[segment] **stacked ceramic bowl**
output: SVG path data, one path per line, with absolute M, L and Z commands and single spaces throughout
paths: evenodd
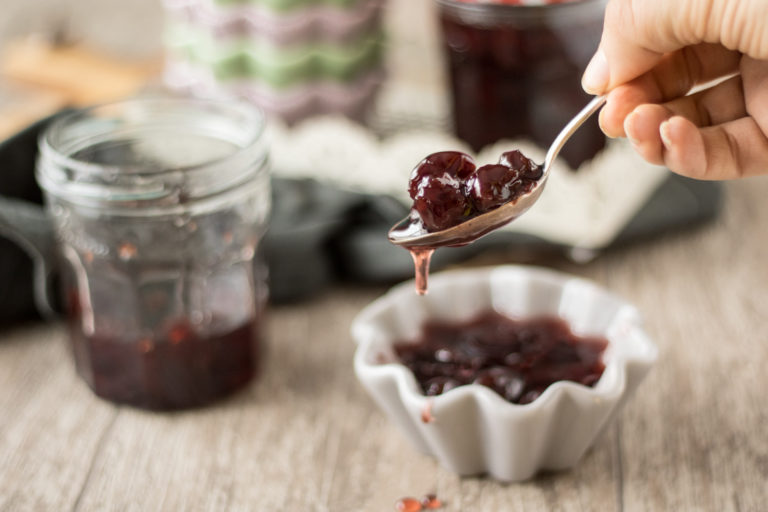
M 168 16 L 166 43 L 168 51 L 165 79 L 170 87 L 203 96 L 244 98 L 290 122 L 320 113 L 338 113 L 359 118 L 368 109 L 383 78 L 381 10 L 384 0 L 164 0 Z

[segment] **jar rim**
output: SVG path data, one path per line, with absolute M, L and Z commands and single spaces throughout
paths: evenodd
M 94 164 L 67 154 L 53 139 L 62 130 L 80 120 L 85 119 L 94 113 L 99 111 L 133 106 L 170 104 L 174 106 L 187 106 L 201 108 L 214 108 L 239 115 L 244 115 L 250 118 L 249 126 L 255 127 L 248 136 L 245 144 L 238 145 L 236 150 L 223 157 L 188 165 L 177 166 L 161 171 L 153 171 L 152 175 L 157 175 L 167 172 L 192 171 L 209 166 L 214 162 L 218 163 L 231 159 L 235 159 L 260 139 L 264 132 L 266 123 L 264 116 L 260 109 L 249 103 L 237 100 L 228 100 L 158 96 L 145 96 L 100 103 L 76 109 L 65 113 L 55 119 L 39 136 L 38 145 L 40 152 L 56 164 L 78 169 L 84 171 L 101 172 L 110 165 Z
M 476 8 L 489 9 L 509 9 L 526 10 L 554 8 L 555 9 L 578 4 L 585 4 L 604 3 L 608 0 L 574 0 L 551 2 L 544 0 L 533 1 L 529 3 L 516 4 L 501 2 L 502 1 L 495 2 L 491 0 L 479 1 L 457 0 L 435 0 L 438 4 L 442 4 L 456 6 L 466 6 Z
M 268 153 L 264 140 L 266 121 L 260 109 L 243 101 L 176 97 L 160 95 L 137 97 L 85 107 L 63 114 L 49 125 L 38 138 L 39 154 L 37 172 L 37 181 L 47 193 L 84 206 L 99 207 L 130 202 L 167 207 L 210 197 L 241 186 L 264 166 Z M 189 162 L 171 163 L 147 163 L 131 160 L 102 163 L 79 157 L 75 153 L 105 142 L 128 140 L 139 136 L 158 129 L 165 137 L 174 133 L 226 143 L 226 148 L 197 159 L 186 155 Z M 202 179 L 213 174 L 215 179 Z
M 534 21 L 545 17 L 549 19 L 553 16 L 563 16 L 583 13 L 591 13 L 590 9 L 603 8 L 608 0 L 576 0 L 564 2 L 528 4 L 516 4 L 484 2 L 469 2 L 462 0 L 435 0 L 439 7 L 444 13 L 457 17 L 461 17 L 462 21 L 483 25 L 511 21 Z

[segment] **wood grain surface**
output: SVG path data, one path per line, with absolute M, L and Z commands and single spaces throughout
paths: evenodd
M 648 330 L 662 349 L 658 364 L 614 425 L 573 471 L 543 475 L 527 483 L 506 485 L 482 478 L 460 478 L 413 450 L 364 393 L 351 371 L 354 345 L 347 331 L 351 320 L 362 305 L 383 292 L 382 288 L 339 287 L 312 302 L 269 309 L 267 351 L 259 380 L 229 401 L 197 411 L 161 414 L 115 406 L 95 398 L 74 373 L 61 325 L 36 325 L 2 333 L 0 357 L 0 510 L 253 510 L 276 511 L 392 511 L 398 497 L 436 492 L 450 511 L 659 510 L 756 511 L 766 510 L 768 471 L 768 406 L 765 395 L 768 384 L 768 238 L 768 178 L 727 183 L 724 216 L 712 225 L 609 252 L 584 267 L 563 262 L 556 267 L 592 279 L 634 302 L 645 315 Z
M 727 183 L 724 214 L 714 224 L 611 251 L 583 267 L 560 260 L 554 267 L 592 279 L 636 304 L 645 316 L 647 329 L 660 347 L 659 362 L 615 423 L 573 471 L 542 475 L 526 483 L 505 485 L 483 478 L 460 478 L 415 451 L 375 407 L 355 379 L 352 369 L 354 345 L 348 332 L 350 321 L 363 305 L 385 291 L 379 287 L 341 286 L 310 302 L 269 309 L 265 358 L 259 379 L 245 391 L 218 405 L 189 412 L 162 414 L 115 406 L 96 398 L 75 374 L 62 325 L 33 325 L 0 332 L 0 511 L 276 511 L 389 512 L 399 497 L 435 492 L 445 503 L 444 511 L 768 511 L 768 177 Z M 67 2 L 78 15 L 70 23 L 81 37 L 114 48 L 139 48 L 131 43 L 144 16 L 157 12 L 156 2 L 17 0 L 3 0 L 4 18 L 0 25 L 0 39 L 51 26 Z M 409 0 L 394 0 L 393 20 L 416 27 L 424 13 Z M 140 54 L 150 53 L 160 38 L 139 40 Z M 492 255 L 481 262 L 509 262 L 501 255 Z M 121 9 L 128 9 L 130 23 L 121 20 Z M 149 28 L 158 26 L 156 18 L 148 18 Z M 399 35 L 417 34 L 401 27 Z

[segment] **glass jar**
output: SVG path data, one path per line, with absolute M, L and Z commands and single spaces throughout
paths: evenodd
M 580 86 L 581 77 L 600 40 L 606 0 L 575 0 L 555 3 L 533 2 L 502 3 L 501 0 L 470 3 L 466 0 L 437 0 L 444 48 L 451 82 L 453 118 L 456 135 L 477 150 L 502 138 L 528 138 L 544 148 L 548 147 L 562 128 L 590 99 Z M 600 130 L 595 115 L 578 131 L 560 153 L 574 169 L 604 148 L 606 139 Z
M 132 100 L 80 110 L 56 120 L 41 137 L 37 174 L 59 239 L 62 285 L 70 335 L 77 371 L 97 395 L 113 401 L 151 409 L 172 409 L 202 405 L 248 384 L 256 371 L 262 314 L 267 294 L 265 269 L 258 255 L 259 241 L 266 228 L 271 199 L 263 116 L 250 105 L 166 98 Z

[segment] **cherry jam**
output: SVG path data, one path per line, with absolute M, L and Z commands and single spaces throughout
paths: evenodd
M 97 396 L 116 402 L 152 410 L 169 410 L 195 407 L 210 403 L 243 387 L 254 377 L 258 365 L 260 321 L 255 317 L 237 326 L 206 334 L 199 334 L 189 320 L 182 318 L 170 323 L 165 330 L 158 330 L 151 336 L 136 338 L 117 332 L 110 333 L 103 330 L 95 334 L 87 334 L 83 328 L 82 316 L 78 311 L 76 294 L 71 294 L 68 328 L 77 370 Z
M 531 403 L 542 394 L 547 387 L 558 381 L 571 381 L 592 387 L 600 378 L 605 368 L 602 355 L 609 342 L 604 338 L 575 336 L 565 321 L 556 317 L 542 317 L 520 320 L 513 320 L 494 311 L 487 311 L 466 322 L 429 321 L 424 325 L 418 339 L 413 341 L 400 341 L 395 344 L 395 351 L 400 361 L 411 370 L 425 395 L 436 396 L 462 385 L 477 384 L 489 387 L 509 402 L 520 404 Z
M 543 169 L 526 157 L 518 150 L 503 153 L 498 163 L 477 167 L 469 155 L 456 151 L 443 151 L 428 156 L 413 169 L 408 186 L 409 194 L 413 201 L 412 218 L 430 232 L 439 231 L 452 227 L 483 213 L 493 210 L 504 204 L 515 200 L 532 189 L 543 174 Z
M 510 202 L 514 202 L 521 196 L 531 191 L 543 175 L 543 168 L 524 156 L 519 150 L 503 153 L 497 164 L 484 165 L 478 169 L 470 156 L 459 151 L 447 151 L 435 153 L 422 160 L 412 171 L 408 188 L 413 203 L 409 220 L 403 228 L 404 232 L 434 232 L 450 228 Z M 426 295 L 430 260 L 437 246 L 403 245 L 409 250 L 414 261 L 417 294 Z M 501 226 L 496 225 L 461 236 L 443 244 L 452 246 L 465 245 Z
M 463 2 L 456 0 L 439 0 L 443 44 L 451 83 L 453 123 L 457 136 L 479 151 L 484 146 L 505 138 L 527 138 L 545 148 L 549 146 L 562 128 L 590 99 L 580 86 L 581 76 L 600 39 L 603 19 L 603 1 L 587 0 L 547 5 L 516 5 L 522 2 Z M 595 118 L 587 121 L 562 150 L 561 154 L 573 169 L 590 159 L 605 146 L 606 140 Z

